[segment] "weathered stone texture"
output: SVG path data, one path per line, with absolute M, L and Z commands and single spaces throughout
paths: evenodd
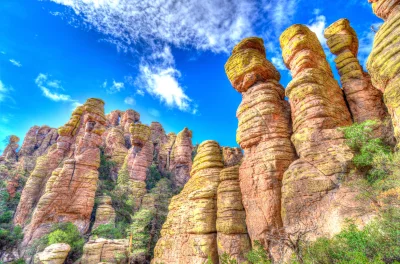
M 5 148 L 1 157 L 0 161 L 5 161 L 13 163 L 17 162 L 18 157 L 17 152 L 19 145 L 18 143 L 20 139 L 16 136 L 15 135 L 11 135 L 8 140 L 8 142 L 6 148 Z
M 88 230 L 90 222 L 90 218 L 94 203 L 95 192 L 97 187 L 98 173 L 98 169 L 100 162 L 100 152 L 99 147 L 102 142 L 101 136 L 105 129 L 106 120 L 104 114 L 104 102 L 98 99 L 88 99 L 82 109 L 82 117 L 79 122 L 82 125 L 74 126 L 65 126 L 59 129 L 60 136 L 70 135 L 76 126 L 78 129 L 75 136 L 76 142 L 74 146 L 72 155 L 64 161 L 61 167 L 53 171 L 52 176 L 47 180 L 45 191 L 41 197 L 33 213 L 31 223 L 24 229 L 25 233 L 23 245 L 29 244 L 34 239 L 39 237 L 48 230 L 50 223 L 71 222 L 75 224 L 80 232 L 84 233 Z
M 128 239 L 110 239 L 98 238 L 100 239 L 92 240 L 88 241 L 84 246 L 83 251 L 83 255 L 81 259 L 81 264 L 86 264 L 109 263 L 116 263 L 121 264 L 128 263 L 128 259 L 129 255 L 128 250 Z
M 217 221 L 216 219 L 217 237 L 218 253 L 220 257 L 225 253 L 239 262 L 237 263 L 245 263 L 246 261 L 245 254 L 252 249 L 246 226 L 246 214 L 242 202 L 242 197 L 239 184 L 239 166 L 234 166 L 223 169 L 220 173 L 220 182 L 217 193 Z
M 354 122 L 360 123 L 369 120 L 383 121 L 387 114 L 383 101 L 382 94 L 379 90 L 372 86 L 369 74 L 364 71 L 357 58 L 358 50 L 358 39 L 356 33 L 347 19 L 340 19 L 328 27 L 325 31 L 325 37 L 327 40 L 327 44 L 332 52 L 337 56 L 335 60 L 336 66 L 339 72 L 344 93 L 350 109 Z
M 373 48 L 367 62 L 367 68 L 371 76 L 372 82 L 374 86 L 383 92 L 385 104 L 392 119 L 392 123 L 394 128 L 394 134 L 397 140 L 398 147 L 400 140 L 400 54 L 400 0 L 369 0 L 372 5 L 373 10 L 375 14 L 385 20 L 385 21 L 376 34 L 374 40 Z
M 116 215 L 114 208 L 112 206 L 112 201 L 111 197 L 105 195 L 103 196 L 97 197 L 98 201 L 98 206 L 96 210 L 95 222 L 92 228 L 92 230 L 96 229 L 99 225 L 110 224 L 114 224 Z
M 181 187 L 188 181 L 190 177 L 190 173 L 192 165 L 192 157 L 191 157 L 193 149 L 192 142 L 191 137 L 192 139 L 192 131 L 186 128 L 185 128 L 180 132 L 179 132 L 176 138 L 170 158 L 171 161 L 170 166 L 170 170 L 172 173 L 172 180 L 174 185 Z
M 105 155 L 110 158 L 110 160 L 115 162 L 115 166 L 112 169 L 111 173 L 111 177 L 112 179 L 116 179 L 119 171 L 123 164 L 126 156 L 128 152 L 128 150 L 125 145 L 125 140 L 123 131 L 119 128 L 117 127 L 113 127 L 109 129 L 108 128 L 107 138 L 106 136 L 105 145 Z
M 161 237 L 155 246 L 153 263 L 205 263 L 209 256 L 214 263 L 218 262 L 216 221 L 217 215 L 217 189 L 219 182 L 219 176 L 220 172 L 223 167 L 221 150 L 217 142 L 213 141 L 205 141 L 200 145 L 191 170 L 191 177 L 184 187 L 180 194 L 173 197 L 170 204 L 168 216 L 161 231 Z
M 176 138 L 177 137 L 175 133 L 168 133 L 166 142 L 163 143 L 160 150 L 159 155 L 159 170 L 164 173 L 168 171 L 169 171 L 170 166 L 171 162 L 171 156 L 175 142 Z
M 63 243 L 56 243 L 58 244 L 53 244 L 45 248 L 43 252 L 37 253 L 34 258 L 34 264 L 63 264 L 68 254 L 71 249 L 70 245 Z
M 237 111 L 237 116 L 239 120 L 239 126 L 237 132 L 237 141 L 244 151 L 244 157 L 239 172 L 240 185 L 243 203 L 246 213 L 246 220 L 248 232 L 252 242 L 260 241 L 264 247 L 268 248 L 268 235 L 277 232 L 282 228 L 281 209 L 281 190 L 283 173 L 294 159 L 295 155 L 290 139 L 291 132 L 290 115 L 284 97 L 284 89 L 279 83 L 280 75 L 273 65 L 265 58 L 266 55 L 262 39 L 256 38 L 247 38 L 240 42 L 234 49 L 231 56 L 225 65 L 225 69 L 229 79 L 236 90 L 242 93 L 242 101 Z
M 340 197 L 346 189 L 340 188 L 340 182 L 349 172 L 351 168 L 352 152 L 346 144 L 342 133 L 337 127 L 352 125 L 352 121 L 341 90 L 337 82 L 333 79 L 333 75 L 322 48 L 315 34 L 304 25 L 293 25 L 281 35 L 280 39 L 285 64 L 291 71 L 293 78 L 286 89 L 286 95 L 290 101 L 293 124 L 293 130 L 292 141 L 300 158 L 292 163 L 284 175 L 282 193 L 282 215 L 286 231 L 290 232 L 297 228 L 299 222 L 305 223 L 307 229 L 316 223 L 318 217 L 318 226 L 314 233 L 320 235 L 329 235 L 338 231 L 345 218 L 340 210 L 345 209 L 342 205 L 332 202 L 333 197 Z

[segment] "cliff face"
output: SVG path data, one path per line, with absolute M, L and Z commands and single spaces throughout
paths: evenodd
M 260 241 L 265 248 L 269 247 L 268 235 L 279 232 L 282 227 L 281 210 L 281 190 L 283 174 L 295 157 L 295 154 L 290 139 L 291 130 L 288 104 L 284 99 L 284 89 L 279 83 L 280 77 L 279 73 L 271 63 L 266 60 L 263 42 L 260 38 L 248 38 L 236 45 L 231 56 L 225 66 L 226 73 L 234 88 L 242 94 L 242 101 L 237 111 L 237 116 L 239 120 L 239 126 L 237 132 L 237 141 L 244 150 L 244 158 L 239 170 L 240 186 L 243 204 L 246 212 L 246 221 L 249 235 L 252 241 Z
M 367 62 L 367 68 L 371 76 L 372 82 L 374 86 L 383 92 L 384 100 L 391 117 L 394 130 L 394 134 L 399 145 L 400 139 L 400 94 L 399 90 L 400 74 L 400 58 L 398 54 L 400 51 L 400 40 L 398 37 L 400 33 L 400 1 L 396 0 L 369 0 L 372 5 L 372 9 L 377 16 L 385 20 L 384 24 L 380 28 L 376 34 L 374 40 L 373 48 Z

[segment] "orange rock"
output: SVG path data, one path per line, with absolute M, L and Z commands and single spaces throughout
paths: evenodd
M 265 248 L 269 248 L 268 235 L 278 232 L 282 228 L 281 209 L 281 190 L 283 173 L 294 159 L 295 155 L 290 139 L 291 131 L 288 105 L 284 98 L 284 89 L 279 83 L 280 77 L 279 73 L 275 68 L 265 57 L 265 51 L 262 39 L 256 38 L 249 38 L 242 40 L 234 49 L 232 55 L 228 60 L 225 67 L 228 77 L 235 89 L 242 93 L 242 101 L 237 111 L 237 116 L 239 120 L 239 126 L 237 132 L 237 141 L 244 151 L 244 157 L 239 170 L 240 185 L 243 203 L 246 213 L 246 220 L 248 232 L 252 242 L 260 241 Z
M 340 19 L 328 27 L 325 31 L 325 37 L 331 52 L 337 55 L 335 62 L 341 78 L 342 87 L 352 115 L 354 122 L 360 123 L 369 120 L 383 121 L 387 115 L 386 108 L 383 103 L 382 93 L 374 87 L 372 85 L 369 74 L 363 70 L 357 58 L 358 48 L 358 40 L 355 32 L 347 19 Z
M 8 143 L 6 147 L 3 152 L 2 156 L 2 160 L 9 162 L 14 163 L 16 162 L 18 157 L 17 152 L 19 145 L 18 143 L 20 139 L 16 136 L 15 135 L 11 135 L 8 140 Z
M 192 154 L 193 148 L 191 139 L 192 137 L 192 131 L 186 128 L 184 128 L 176 137 L 170 158 L 171 161 L 170 166 L 170 170 L 172 173 L 172 181 L 174 185 L 180 187 L 184 186 L 190 177 L 190 172 L 192 165 Z

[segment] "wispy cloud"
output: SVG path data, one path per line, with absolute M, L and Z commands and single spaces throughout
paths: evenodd
M 298 5 L 300 0 L 262 0 L 264 10 L 267 14 L 267 22 L 273 25 L 274 35 L 279 36 L 285 27 L 291 24 L 294 17 L 298 9 Z
M 125 88 L 125 86 L 124 82 L 116 82 L 115 79 L 109 87 L 108 84 L 107 80 L 106 80 L 102 83 L 102 87 L 106 89 L 107 91 L 107 93 L 112 94 L 119 92 Z
M 149 114 L 154 117 L 160 117 L 160 112 L 157 110 L 153 108 L 150 108 L 148 111 Z
M 374 23 L 371 28 L 363 32 L 359 38 L 359 58 L 361 63 L 365 68 L 367 60 L 367 59 L 372 50 L 374 38 L 375 38 L 375 32 L 371 29 L 373 28 L 376 30 L 380 28 L 383 23 Z
M 15 66 L 18 67 L 22 67 L 22 64 L 20 62 L 13 59 L 8 60 Z
M 34 80 L 36 84 L 41 90 L 44 96 L 49 99 L 56 102 L 64 101 L 65 102 L 71 102 L 73 107 L 76 107 L 80 103 L 76 100 L 72 99 L 70 95 L 57 92 L 59 91 L 57 90 L 63 90 L 65 89 L 61 86 L 61 82 L 58 80 L 50 79 L 50 77 L 52 77 L 47 74 L 40 73 L 35 80 Z
M 311 20 L 310 21 L 308 26 L 310 29 L 312 31 L 317 35 L 318 39 L 323 46 L 326 47 L 326 41 L 324 35 L 324 31 L 326 27 L 326 18 L 325 16 L 320 14 L 320 10 L 319 9 L 315 9 L 313 13 L 315 16 L 315 18 Z
M 9 93 L 9 92 L 13 90 L 11 86 L 6 86 L 0 79 L 0 102 L 4 101 L 5 99 L 10 98 Z
M 135 103 L 136 103 L 134 98 L 132 97 L 127 97 L 124 99 L 124 103 L 128 105 L 135 105 Z

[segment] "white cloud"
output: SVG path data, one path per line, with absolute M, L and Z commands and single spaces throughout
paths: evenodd
M 124 82 L 116 82 L 114 79 L 111 86 L 109 87 L 107 87 L 108 83 L 107 80 L 105 80 L 102 85 L 102 87 L 107 89 L 107 93 L 112 94 L 119 92 L 125 88 L 125 86 Z
M 268 20 L 266 21 L 272 24 L 274 28 L 275 32 L 274 32 L 277 37 L 281 34 L 284 27 L 290 25 L 298 9 L 299 0 L 264 0 L 263 2 L 264 10 L 268 13 L 267 16 Z
M 152 108 L 151 107 L 148 111 L 149 114 L 154 117 L 160 117 L 160 112 L 157 110 Z
M 283 61 L 282 57 L 273 57 L 272 56 L 271 61 L 278 70 L 287 70 L 287 69 Z
M 134 105 L 136 103 L 133 97 L 127 97 L 124 99 L 124 103 L 130 105 Z
M 13 59 L 8 60 L 15 66 L 17 67 L 21 67 L 22 65 L 20 62 Z
M 308 26 L 310 29 L 312 31 L 317 35 L 318 39 L 323 46 L 326 47 L 326 41 L 324 35 L 324 31 L 326 27 L 326 17 L 322 15 L 317 15 L 319 14 L 319 10 L 317 14 L 314 10 L 314 14 L 316 14 L 316 17 L 309 22 L 310 23 Z
M 12 89 L 11 87 L 6 87 L 6 86 L 0 79 L 0 102 L 4 101 L 7 97 L 9 97 L 8 95 L 9 91 L 13 90 Z
M 371 28 L 366 31 L 362 33 L 359 39 L 359 58 L 362 65 L 366 66 L 366 62 L 368 57 L 372 50 L 375 33 L 372 29 L 373 28 L 374 30 L 378 30 L 383 23 L 374 23 Z
M 3 51 L 2 51 L 0 53 L 4 55 L 7 53 Z
M 42 90 L 44 96 L 48 98 L 53 101 L 59 102 L 60 101 L 68 101 L 73 103 L 74 105 L 76 102 L 76 100 L 71 99 L 70 95 L 58 93 L 57 91 L 54 91 L 54 89 L 60 89 L 64 90 L 58 80 L 53 80 L 49 78 L 50 76 L 46 74 L 40 73 L 36 79 L 35 80 L 36 85 Z
M 80 16 L 86 24 L 93 27 L 110 38 L 105 40 L 114 43 L 123 50 L 128 49 L 135 43 L 143 41 L 150 46 L 156 46 L 158 41 L 181 47 L 191 46 L 197 49 L 228 52 L 231 47 L 244 37 L 252 34 L 252 23 L 256 18 L 255 4 L 250 0 L 239 1 L 223 0 L 203 1 L 191 0 L 65 0 L 53 0 L 51 1 L 71 7 L 76 15 Z

